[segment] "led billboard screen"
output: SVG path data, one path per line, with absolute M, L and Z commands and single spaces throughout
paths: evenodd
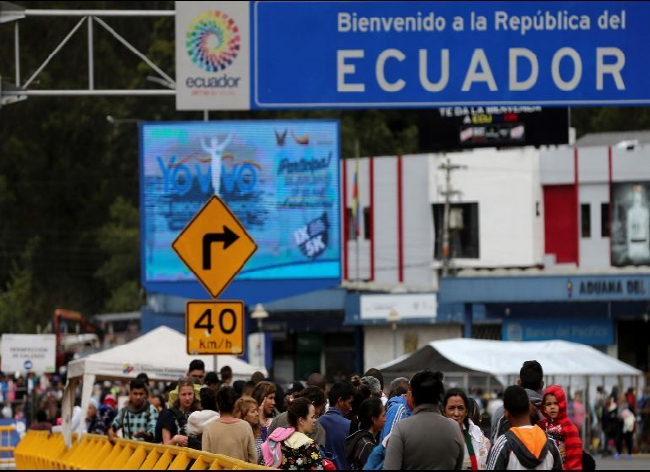
M 508 107 L 502 106 L 477 106 L 475 107 L 444 107 L 419 111 L 419 149 L 423 152 L 434 152 L 458 150 L 469 148 L 505 146 L 536 146 L 552 144 L 569 144 L 569 112 L 567 108 L 543 108 L 539 106 Z
M 172 249 L 172 243 L 197 212 L 212 195 L 218 195 L 228 206 L 258 245 L 258 249 L 235 279 L 247 281 L 325 279 L 340 281 L 340 213 L 339 170 L 340 150 L 338 121 L 240 121 L 161 123 L 143 123 L 140 128 L 141 183 L 142 274 L 145 286 L 150 290 L 155 283 L 194 282 L 195 278 Z

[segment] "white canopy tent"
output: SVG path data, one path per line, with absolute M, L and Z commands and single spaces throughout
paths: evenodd
M 471 388 L 490 391 L 492 387 L 504 388 L 517 382 L 523 362 L 527 360 L 537 360 L 543 368 L 545 385 L 559 384 L 570 394 L 582 389 L 585 393 L 584 404 L 588 405 L 598 386 L 603 386 L 607 392 L 617 385 L 622 393 L 630 385 L 637 390 L 644 378 L 643 372 L 590 346 L 560 340 L 533 342 L 496 341 L 469 339 L 450 339 L 431 342 L 413 353 L 378 366 L 386 381 L 402 376 L 409 378 L 416 372 L 425 368 L 445 373 L 445 387 L 462 387 L 469 393 Z M 583 424 L 583 443 L 587 436 L 587 425 Z
M 71 422 L 76 390 L 82 380 L 81 412 L 84 419 L 89 405 L 95 380 L 131 380 L 141 373 L 146 373 L 150 380 L 167 381 L 175 381 L 186 375 L 189 364 L 194 358 L 203 360 L 208 371 L 214 367 L 214 356 L 191 356 L 186 353 L 186 336 L 166 326 L 161 326 L 128 343 L 70 362 L 67 367 L 67 382 L 63 398 L 62 413 L 62 423 L 66 444 L 71 445 Z M 234 380 L 249 380 L 252 374 L 258 370 L 267 376 L 266 368 L 259 366 L 252 366 L 234 356 L 226 355 L 218 355 L 215 364 L 220 367 L 228 365 L 232 368 Z M 79 432 L 81 433 L 84 422 L 80 421 Z
M 414 352 L 377 367 L 388 379 L 403 376 L 409 377 L 419 370 L 426 368 L 442 371 L 446 374 L 460 375 L 465 379 L 471 376 L 491 377 L 503 386 L 509 385 L 517 381 L 523 361 L 535 359 L 542 365 L 546 377 L 618 377 L 622 376 L 642 377 L 641 371 L 590 346 L 560 340 L 533 342 L 493 341 L 460 338 L 434 341 Z

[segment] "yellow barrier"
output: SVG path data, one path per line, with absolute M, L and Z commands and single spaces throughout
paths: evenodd
M 0 426 L 0 453 L 9 452 L 13 454 L 15 449 L 11 444 L 11 434 L 16 428 L 12 425 L 7 426 Z M 0 457 L 0 466 L 4 468 L 13 466 L 15 462 L 14 457 Z
M 187 470 L 219 470 L 223 469 L 242 470 L 271 470 L 270 468 L 246 462 L 223 455 L 209 453 L 192 449 L 121 439 L 116 439 L 115 445 L 110 444 L 106 436 L 85 434 L 79 443 L 74 436 L 71 449 L 66 449 L 61 433 L 51 434 L 46 431 L 28 431 L 15 449 L 14 454 L 17 469 L 91 470 L 95 469 L 112 470 L 126 469 L 133 470 Z

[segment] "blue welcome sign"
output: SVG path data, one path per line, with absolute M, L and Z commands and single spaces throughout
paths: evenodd
M 647 31 L 650 24 L 650 2 L 286 2 L 264 1 L 252 3 L 252 74 L 251 108 L 328 108 L 536 105 L 622 105 L 650 103 L 650 63 L 647 50 Z

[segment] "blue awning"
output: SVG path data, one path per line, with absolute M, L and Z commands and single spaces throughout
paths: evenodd
M 344 311 L 347 291 L 342 288 L 328 289 L 315 291 L 270 302 L 264 304 L 266 311 L 317 311 L 321 310 L 338 311 Z

